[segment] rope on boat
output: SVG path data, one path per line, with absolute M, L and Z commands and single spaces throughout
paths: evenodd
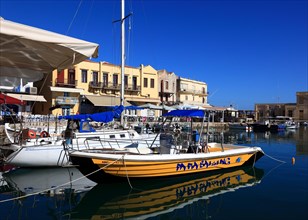
M 11 201 L 28 197 L 40 194 L 44 192 L 56 189 L 66 185 L 72 184 L 72 183 L 87 177 L 88 176 L 93 174 L 101 170 L 102 169 L 107 168 L 109 166 L 122 159 L 124 159 L 124 154 L 123 156 L 119 158 L 111 163 L 107 164 L 107 165 L 96 170 L 88 174 L 76 179 L 60 185 L 58 186 L 52 187 L 38 192 L 25 195 L 8 199 L 2 200 L 0 200 L 0 203 L 8 202 Z
M 276 162 L 280 162 L 280 164 L 279 164 L 275 167 L 270 170 L 266 175 L 264 175 L 262 179 L 264 180 L 264 178 L 268 176 L 271 172 L 279 167 L 283 164 L 287 162 L 280 160 L 268 155 L 267 154 L 263 152 L 264 154 L 264 156 L 266 156 L 273 160 L 278 161 Z
M 279 164 L 275 167 L 270 170 L 267 174 L 262 177 L 262 180 L 266 179 L 264 178 L 266 177 L 272 172 L 283 164 L 284 163 L 281 163 Z
M 265 156 L 269 157 L 269 158 L 281 163 L 287 163 L 284 161 L 280 160 L 268 155 L 267 154 L 263 152 Z
M 123 162 L 125 166 L 126 174 L 127 179 L 128 183 L 131 188 L 132 190 L 133 188 L 129 179 L 128 173 L 127 170 L 124 156 L 126 155 L 123 155 Z
M 254 167 L 256 161 L 257 153 L 255 153 L 254 156 L 253 166 L 251 167 Z

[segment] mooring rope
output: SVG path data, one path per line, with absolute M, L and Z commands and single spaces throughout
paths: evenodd
M 269 154 L 267 154 L 263 152 L 265 156 L 269 157 L 269 158 L 278 162 L 280 162 L 280 164 L 279 164 L 273 168 L 265 175 L 264 175 L 262 179 L 263 179 L 267 176 L 274 170 L 281 166 L 283 164 L 287 162 L 280 160 L 268 155 Z
M 269 157 L 269 158 L 281 163 L 287 163 L 284 161 L 280 160 L 268 155 L 269 154 L 267 154 L 263 152 L 265 156 Z
M 88 176 L 93 174 L 101 170 L 102 169 L 106 168 L 111 165 L 120 160 L 124 158 L 124 154 L 123 156 L 119 158 L 111 163 L 107 164 L 107 165 L 96 170 L 88 174 L 76 179 L 60 185 L 58 186 L 52 187 L 38 192 L 25 195 L 8 199 L 2 200 L 0 200 L 0 203 L 2 203 L 19 199 L 25 198 L 31 196 L 40 194 L 44 192 L 59 188 L 63 186 L 68 185 L 72 183 L 87 177 Z
M 253 166 L 251 167 L 254 167 L 256 161 L 257 153 L 255 153 L 254 156 Z
M 124 157 L 126 155 L 123 155 L 123 162 L 125 166 L 126 174 L 127 179 L 128 183 L 131 188 L 132 190 L 133 188 L 129 179 L 129 178 L 126 165 Z

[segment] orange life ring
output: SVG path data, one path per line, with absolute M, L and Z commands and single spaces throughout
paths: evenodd
M 48 132 L 46 131 L 42 131 L 40 134 L 40 136 L 41 138 L 48 137 L 50 136 Z
M 31 140 L 32 139 L 36 138 L 36 134 L 34 130 L 29 129 L 28 132 L 28 136 Z

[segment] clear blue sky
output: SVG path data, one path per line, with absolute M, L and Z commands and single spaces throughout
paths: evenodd
M 227 0 L 222 1 L 172 0 L 148 0 L 132 1 L 126 0 L 126 14 L 133 12 L 130 21 L 126 19 L 126 65 L 137 67 L 141 64 L 153 66 L 156 70 L 165 69 L 183 77 L 207 82 L 209 95 L 208 103 L 217 106 L 227 106 L 232 105 L 239 109 L 253 109 L 255 103 L 274 103 L 281 102 L 285 103 L 296 102 L 296 91 L 308 91 L 307 55 L 308 51 L 308 0 L 246 0 L 241 1 Z M 6 19 L 56 32 L 100 44 L 99 56 L 97 60 L 120 64 L 120 24 L 111 22 L 120 18 L 120 0 L 47 0 L 0 0 L 0 15 Z

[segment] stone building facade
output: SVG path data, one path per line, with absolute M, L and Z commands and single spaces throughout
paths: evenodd
M 267 118 L 272 117 L 283 116 L 290 117 L 296 121 L 301 122 L 308 121 L 308 92 L 297 92 L 296 95 L 296 103 L 263 103 L 255 104 L 255 120 L 260 121 L 261 121 Z

